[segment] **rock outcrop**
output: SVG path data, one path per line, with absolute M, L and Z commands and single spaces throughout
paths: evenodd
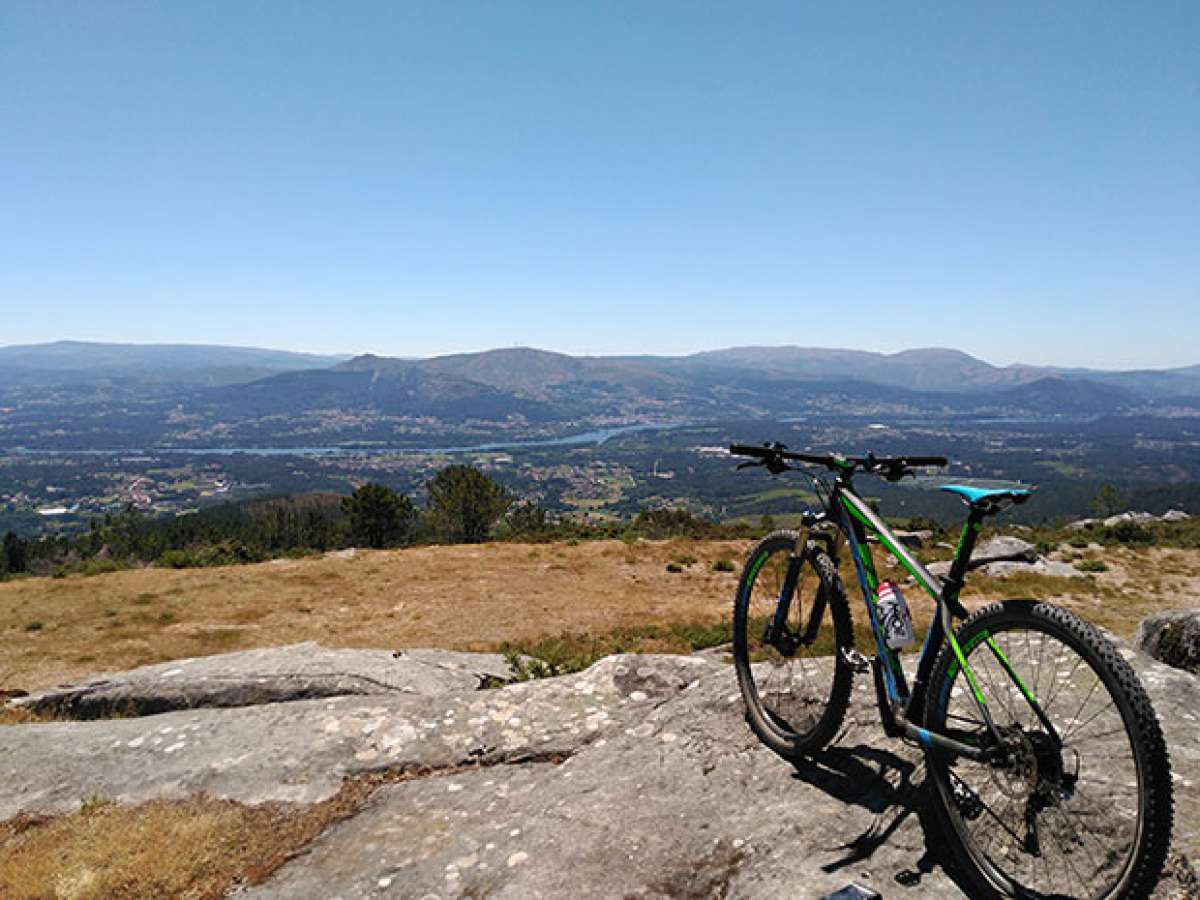
M 981 569 L 984 575 L 990 577 L 1002 577 L 1013 574 L 1032 573 L 1060 577 L 1084 577 L 1082 573 L 1067 563 L 1043 558 L 1039 556 L 1034 545 L 1019 538 L 1001 535 L 989 538 L 978 545 L 972 556 L 972 569 Z M 947 561 L 937 561 L 928 566 L 929 571 L 942 578 L 948 575 L 951 563 Z
M 502 655 L 416 649 L 404 651 L 329 649 L 311 641 L 300 644 L 173 661 L 26 695 L 13 703 L 39 713 L 78 719 L 150 714 L 203 707 L 239 707 L 326 697 L 401 693 L 430 695 L 477 688 L 484 683 L 508 681 L 514 673 Z
M 1188 520 L 1192 517 L 1184 511 L 1172 509 L 1159 516 L 1143 511 L 1131 511 L 1117 514 L 1103 518 L 1087 518 L 1070 522 L 1065 526 L 1067 530 L 1074 531 L 1090 530 L 1099 527 L 1112 527 L 1126 523 L 1143 525 L 1159 523 L 1168 523 Z
M 137 718 L 11 726 L 0 729 L 0 819 L 24 810 L 70 810 L 97 793 L 124 802 L 202 793 L 253 803 L 282 800 L 309 803 L 331 796 L 346 776 L 389 770 L 412 772 L 414 777 L 381 787 L 357 815 L 331 828 L 247 896 L 267 898 L 466 897 L 820 897 L 856 880 L 889 898 L 962 897 L 942 865 L 938 839 L 929 824 L 920 751 L 882 735 L 868 678 L 858 679 L 844 730 L 832 746 L 798 769 L 761 747 L 746 727 L 732 666 L 712 658 L 614 655 L 575 675 L 485 689 L 457 674 L 487 671 L 496 661 L 430 653 L 419 658 L 447 675 L 443 682 L 405 691 L 398 676 L 351 681 L 355 694 L 230 708 L 203 686 L 213 672 L 230 671 L 219 659 L 174 664 L 175 679 L 196 707 Z M 1176 849 L 1200 851 L 1200 679 L 1127 650 L 1148 688 L 1166 729 L 1177 782 Z M 380 662 L 370 651 L 320 651 L 361 675 Z M 153 688 L 154 679 L 129 679 L 132 701 L 138 684 Z
M 1140 623 L 1134 638 L 1134 647 L 1168 665 L 1194 673 L 1200 673 L 1200 609 L 1162 611 L 1148 616 Z

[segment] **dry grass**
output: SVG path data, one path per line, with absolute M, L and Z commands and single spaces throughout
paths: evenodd
M 747 541 L 643 541 L 629 543 L 610 541 L 529 545 L 504 543 L 364 552 L 353 557 L 286 560 L 248 566 L 183 570 L 147 569 L 61 579 L 28 579 L 0 584 L 0 635 L 5 651 L 0 687 L 33 690 L 90 674 L 178 658 L 316 639 L 332 646 L 491 649 L 566 635 L 604 637 L 643 627 L 702 626 L 726 621 Z M 972 607 L 1007 595 L 1058 600 L 1090 619 L 1128 638 L 1142 616 L 1160 608 L 1200 605 L 1200 551 L 1110 548 L 1102 554 L 1110 570 L 1086 579 L 1062 579 L 1031 575 L 969 580 L 965 602 Z M 864 617 L 852 568 L 846 558 L 842 571 L 858 621 Z M 907 591 L 918 621 L 929 617 L 933 604 L 915 590 Z M 876 553 L 880 575 L 903 581 L 904 571 L 888 566 L 884 554 Z M 734 560 L 735 572 L 713 572 L 714 561 Z M 678 573 L 667 572 L 667 563 L 687 562 Z M 39 630 L 25 630 L 34 620 L 43 624 Z
M 43 717 L 29 710 L 18 707 L 0 706 L 0 725 L 16 725 L 31 724 L 39 722 L 46 721 Z
M 121 900 L 137 898 L 220 898 L 239 885 L 259 883 L 334 823 L 354 815 L 381 784 L 424 777 L 428 770 L 391 772 L 346 780 L 336 795 L 316 805 L 270 804 L 256 807 L 200 795 L 183 801 L 156 800 L 124 807 L 97 799 L 86 801 L 78 812 L 60 816 L 22 815 L 0 824 L 0 896 L 8 900 L 67 898 L 74 900 Z M 467 767 L 454 767 L 438 774 L 448 774 Z
M 153 801 L 133 806 L 104 805 L 56 818 L 23 817 L 0 825 L 0 895 L 15 900 L 54 897 L 87 898 L 220 897 L 236 879 L 252 880 L 262 861 L 279 855 L 283 847 L 299 847 L 317 833 L 301 824 L 313 816 L 280 808 L 248 807 L 229 801 L 199 798 L 182 802 Z
M 563 632 L 590 633 L 645 624 L 716 620 L 726 617 L 739 572 L 713 572 L 713 561 L 732 559 L 739 569 L 747 542 L 695 542 L 687 540 L 627 543 L 614 541 L 527 545 L 506 543 L 361 552 L 354 557 L 286 560 L 247 566 L 184 570 L 146 569 L 60 579 L 35 578 L 0 584 L 0 640 L 5 648 L 0 687 L 33 690 L 96 673 L 178 658 L 314 639 L 333 646 L 390 648 L 428 646 L 456 649 L 486 649 Z M 677 574 L 666 572 L 667 563 L 689 555 L 697 560 Z M 44 623 L 39 631 L 24 630 L 31 620 Z

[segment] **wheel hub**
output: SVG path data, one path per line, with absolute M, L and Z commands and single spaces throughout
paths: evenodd
M 1024 799 L 1035 793 L 1044 793 L 1049 797 L 1058 794 L 1064 787 L 1064 768 L 1061 750 L 1050 736 L 1041 730 L 1028 730 L 1016 725 L 999 728 L 1004 748 L 1003 761 L 993 769 L 993 781 L 1003 794 L 1011 798 Z

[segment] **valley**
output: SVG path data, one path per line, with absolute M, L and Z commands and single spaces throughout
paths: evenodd
M 321 357 L 252 349 L 62 343 L 0 349 L 0 529 L 29 537 L 85 529 L 91 520 L 133 506 L 153 516 L 184 516 L 221 504 L 278 494 L 346 493 L 365 481 L 379 481 L 420 501 L 426 480 L 451 461 L 471 463 L 557 519 L 587 523 L 629 518 L 645 507 L 672 506 L 721 521 L 793 514 L 809 486 L 802 479 L 780 483 L 737 472 L 721 449 L 733 441 L 781 440 L 791 447 L 875 453 L 941 453 L 951 458 L 950 478 L 1017 480 L 1041 486 L 1037 502 L 1016 512 L 1022 521 L 1043 522 L 1085 515 L 1101 486 L 1116 485 L 1131 508 L 1200 508 L 1200 368 L 1121 372 L 992 365 L 957 351 L 929 349 L 890 354 L 783 347 L 740 348 L 674 357 L 575 357 L 522 347 L 424 359 Z M 881 484 L 870 492 L 892 503 L 896 516 L 953 517 L 956 507 L 938 492 Z

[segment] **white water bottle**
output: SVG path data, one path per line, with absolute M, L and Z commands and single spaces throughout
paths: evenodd
M 903 595 L 898 586 L 888 581 L 882 581 L 878 586 L 876 594 L 876 608 L 878 620 L 883 629 L 887 646 L 892 649 L 901 649 L 911 645 L 916 641 L 910 613 Z

